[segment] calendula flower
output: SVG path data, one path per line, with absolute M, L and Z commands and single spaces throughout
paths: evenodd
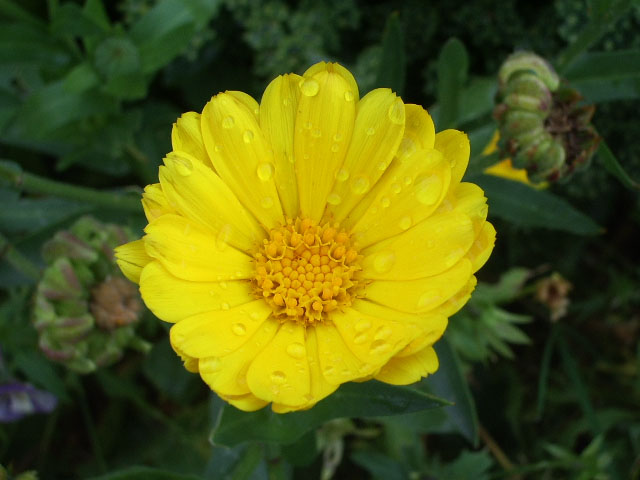
M 256 410 L 270 403 L 276 413 L 309 408 L 346 382 L 373 378 L 393 384 L 409 384 L 435 371 L 439 365 L 432 345 L 444 332 L 448 318 L 466 302 L 475 285 L 474 272 L 484 264 L 493 248 L 496 230 L 486 220 L 486 199 L 478 186 L 461 182 L 469 158 L 469 142 L 465 134 L 450 129 L 435 135 L 432 119 L 421 106 L 406 104 L 389 89 L 375 89 L 361 99 L 353 76 L 341 65 L 321 62 L 300 75 L 290 74 L 278 77 L 266 89 L 259 104 L 245 93 L 230 91 L 213 96 L 200 114 L 190 111 L 177 120 L 172 133 L 173 149 L 160 168 L 160 183 L 146 187 L 142 202 L 149 222 L 142 239 L 119 247 L 116 253 L 123 272 L 139 284 L 143 300 L 159 318 L 172 323 L 171 343 L 190 371 L 197 372 L 218 395 L 242 410 Z

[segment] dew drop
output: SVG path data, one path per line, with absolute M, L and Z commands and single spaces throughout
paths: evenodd
M 441 296 L 439 291 L 434 289 L 429 291 L 425 292 L 419 297 L 417 307 L 420 309 L 424 309 L 429 308 L 438 304 L 441 300 Z
M 261 181 L 268 181 L 272 178 L 274 171 L 273 164 L 266 162 L 262 162 L 257 165 L 256 173 L 258 177 Z
M 332 205 L 338 205 L 340 204 L 342 199 L 341 198 L 338 194 L 334 192 L 335 193 L 330 193 L 327 198 L 327 202 Z
M 333 140 L 337 142 L 341 141 L 343 137 L 342 134 L 338 133 L 337 133 L 333 136 Z
M 408 186 L 412 183 L 413 179 L 409 176 L 405 176 L 404 178 L 404 182 L 406 186 Z
M 218 291 L 212 289 L 212 290 L 209 291 L 209 295 L 214 298 L 217 298 L 219 296 L 219 292 L 216 292 Z
M 240 336 L 241 336 L 245 335 L 247 330 L 246 329 L 245 325 L 241 323 L 235 323 L 232 327 L 232 331 L 235 335 Z
M 337 153 L 339 151 L 340 147 L 337 143 L 335 143 L 331 146 L 331 150 L 333 153 Z
M 413 153 L 416 149 L 416 143 L 411 139 L 406 137 L 402 139 L 402 140 L 398 148 L 397 154 L 399 158 L 403 159 L 407 157 Z
M 430 206 L 436 203 L 441 192 L 442 183 L 440 179 L 437 175 L 433 175 L 422 178 L 416 182 L 416 197 L 419 202 L 426 206 Z
M 290 99 L 288 98 L 284 98 L 282 102 L 284 106 L 289 106 L 291 103 Z
M 215 145 L 214 150 L 219 153 L 221 150 L 222 152 L 222 146 L 220 145 Z
M 357 332 L 361 333 L 366 331 L 367 330 L 371 327 L 371 323 L 369 320 L 365 319 L 361 319 L 355 324 L 354 328 Z
M 349 173 L 346 169 L 342 168 L 338 170 L 336 174 L 336 178 L 339 182 L 343 182 L 347 180 L 349 177 Z
M 380 202 L 382 207 L 384 208 L 388 208 L 390 205 L 390 199 L 387 197 L 383 197 Z
M 259 313 L 260 312 L 252 311 L 250 314 L 250 316 L 251 320 L 256 321 L 258 321 L 261 317 Z
M 176 171 L 182 176 L 186 177 L 191 175 L 193 172 L 193 164 L 189 159 L 185 158 L 178 157 L 174 157 L 174 163 Z
M 363 194 L 368 191 L 370 185 L 368 177 L 363 176 L 356 176 L 351 183 L 351 188 L 354 193 L 359 195 Z
M 228 116 L 223 119 L 222 124 L 223 128 L 228 129 L 232 128 L 233 127 L 235 122 L 233 117 L 232 116 Z
M 253 132 L 250 130 L 246 130 L 243 134 L 243 139 L 244 143 L 249 144 L 253 140 L 254 136 Z
M 286 380 L 286 375 L 284 372 L 280 371 L 275 371 L 271 373 L 270 378 L 273 383 L 277 385 L 279 385 L 283 384 Z
M 227 303 L 225 302 L 221 304 L 222 311 L 223 310 L 228 310 L 230 309 L 230 305 Z
M 265 197 L 263 197 L 261 201 L 261 206 L 266 209 L 267 209 L 271 208 L 274 204 L 274 203 L 273 199 L 269 196 Z
M 344 97 L 347 102 L 350 102 L 354 100 L 354 96 L 353 92 L 349 90 L 344 93 Z
M 312 124 L 311 122 L 305 122 L 304 127 L 304 128 L 309 130 L 310 129 L 311 129 L 313 125 Z
M 398 224 L 401 230 L 408 230 L 411 226 L 412 225 L 412 221 L 410 217 L 406 216 L 401 219 L 400 220 Z
M 386 170 L 387 166 L 388 166 L 386 162 L 379 162 L 377 167 L 378 169 L 378 170 L 382 171 Z
M 384 326 L 381 326 L 376 332 L 375 336 L 374 337 L 375 340 L 385 340 L 389 338 L 393 333 L 392 329 L 388 327 Z
M 383 340 L 375 340 L 371 343 L 370 348 L 370 353 L 375 354 L 381 354 L 385 352 L 390 349 L 390 344 L 386 342 Z
M 292 357 L 298 359 L 303 358 L 306 354 L 306 350 L 304 346 L 300 343 L 296 342 L 287 346 L 286 349 L 287 353 Z
M 391 189 L 394 194 L 398 194 L 400 193 L 402 189 L 401 185 L 397 183 L 393 183 L 391 186 Z
M 366 134 L 367 136 L 371 136 L 375 134 L 375 129 L 372 127 L 371 127 L 366 130 Z
M 395 262 L 396 258 L 395 254 L 391 251 L 382 251 L 377 254 L 374 259 L 373 264 L 375 270 L 379 273 L 385 273 L 391 270 Z
M 191 231 L 191 225 L 190 223 L 186 223 L 184 228 L 183 231 L 183 235 L 185 236 L 189 236 Z
M 397 124 L 395 125 L 400 125 L 404 124 L 405 120 L 405 108 L 402 100 L 398 98 L 388 109 L 388 116 L 392 123 Z
M 322 133 L 320 129 L 316 129 L 311 132 L 312 137 L 316 138 L 320 138 L 322 135 Z
M 354 344 L 359 345 L 365 343 L 367 340 L 367 335 L 363 333 L 364 334 L 360 334 L 354 337 L 353 342 Z
M 315 80 L 311 78 L 307 78 L 302 80 L 300 84 L 300 88 L 303 95 L 310 97 L 314 96 L 318 93 L 319 89 L 319 83 Z

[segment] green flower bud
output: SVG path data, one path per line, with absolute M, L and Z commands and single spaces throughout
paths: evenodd
M 588 163 L 600 140 L 590 123 L 594 110 L 593 106 L 584 107 L 578 104 L 582 98 L 576 91 L 561 83 L 557 74 L 545 60 L 531 52 L 517 52 L 506 59 L 499 72 L 499 88 L 494 115 L 499 125 L 501 156 L 510 157 L 515 168 L 525 168 L 532 182 L 554 181 L 569 175 L 577 168 Z
M 116 225 L 101 223 L 89 217 L 82 217 L 69 230 L 59 232 L 43 246 L 43 256 L 48 265 L 38 285 L 34 308 L 34 325 L 39 333 L 39 346 L 49 359 L 65 364 L 68 368 L 81 373 L 88 373 L 99 367 L 111 364 L 120 358 L 127 347 L 145 351 L 149 348 L 148 344 L 136 336 L 135 327 L 142 312 L 142 304 L 136 286 L 124 278 L 117 267 L 113 254 L 114 247 L 135 238 L 130 232 Z

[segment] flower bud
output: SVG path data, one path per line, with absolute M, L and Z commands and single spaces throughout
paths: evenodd
M 128 347 L 148 351 L 149 345 L 137 337 L 134 330 L 142 312 L 142 304 L 136 286 L 123 277 L 116 265 L 112 250 L 117 246 L 132 239 L 133 235 L 122 227 L 110 224 L 103 224 L 89 217 L 82 217 L 67 231 L 60 231 L 43 246 L 43 256 L 48 265 L 37 287 L 34 312 L 34 325 L 39 333 L 39 346 L 49 359 L 62 363 L 72 370 L 82 373 L 89 373 L 98 367 L 112 364 L 121 357 L 124 349 Z
M 578 167 L 588 163 L 600 140 L 590 123 L 595 107 L 578 105 L 582 97 L 560 80 L 553 68 L 545 60 L 531 52 L 517 52 L 506 59 L 499 72 L 499 87 L 494 115 L 499 124 L 501 157 L 511 157 L 514 167 L 526 169 L 531 182 L 553 181 L 569 175 Z

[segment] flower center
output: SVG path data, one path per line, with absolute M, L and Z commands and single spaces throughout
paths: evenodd
M 272 306 L 276 317 L 286 320 L 293 320 L 306 325 L 323 320 L 327 313 L 351 304 L 357 282 L 353 275 L 360 269 L 358 251 L 352 246 L 349 234 L 329 224 L 321 226 L 309 219 L 298 218 L 294 221 L 288 219 L 286 225 L 271 230 L 269 239 L 265 239 L 263 247 L 255 254 L 256 271 L 254 282 L 257 294 L 264 298 Z

